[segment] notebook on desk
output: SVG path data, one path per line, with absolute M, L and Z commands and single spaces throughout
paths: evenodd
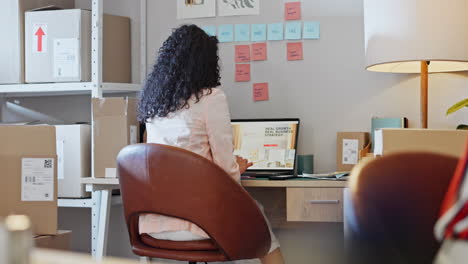
M 234 142 L 234 154 L 247 159 L 253 163 L 253 166 L 248 169 L 242 176 L 259 177 L 267 178 L 284 175 L 294 175 L 296 162 L 298 132 L 300 121 L 295 117 L 290 119 L 244 119 L 232 120 L 231 124 L 232 126 Z

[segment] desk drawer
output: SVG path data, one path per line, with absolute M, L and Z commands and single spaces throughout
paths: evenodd
M 343 222 L 343 188 L 287 188 L 287 221 L 321 222 Z

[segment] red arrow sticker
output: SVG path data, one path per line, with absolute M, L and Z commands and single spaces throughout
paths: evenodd
M 48 36 L 47 29 L 47 24 L 34 24 L 33 27 L 33 53 L 46 53 L 48 49 L 48 44 L 47 40 Z

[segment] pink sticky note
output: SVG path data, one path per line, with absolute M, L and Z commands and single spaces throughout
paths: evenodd
M 238 82 L 246 82 L 250 81 L 250 74 L 251 76 L 250 69 L 250 64 L 236 64 L 235 81 Z
M 254 43 L 256 44 L 252 44 L 252 60 L 254 61 L 258 61 L 267 60 L 267 44 L 265 43 Z
M 301 18 L 301 2 L 287 2 L 289 3 L 285 3 L 285 20 L 300 20 Z
M 301 42 L 294 42 L 290 43 L 287 43 L 287 60 L 290 61 L 299 60 L 303 60 L 303 43 Z
M 237 63 L 241 63 L 250 62 L 250 49 L 249 45 L 236 45 L 235 48 L 235 62 Z
M 256 83 L 254 84 L 253 85 L 253 97 L 254 101 L 264 101 L 269 100 L 269 94 L 268 87 L 268 83 Z

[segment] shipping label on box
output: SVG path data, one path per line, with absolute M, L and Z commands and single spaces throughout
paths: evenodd
M 54 159 L 50 158 L 22 158 L 21 173 L 22 184 L 21 189 L 21 201 L 54 201 L 55 172 L 54 174 Z

